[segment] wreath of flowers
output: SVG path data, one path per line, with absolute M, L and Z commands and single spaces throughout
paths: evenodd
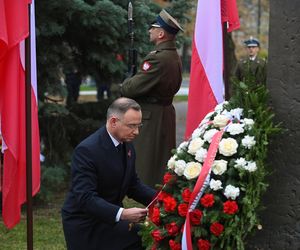
M 258 87 L 256 92 L 250 93 L 246 85 L 242 85 L 243 97 L 239 96 L 231 101 L 220 104 L 204 118 L 189 140 L 181 143 L 177 149 L 173 151 L 173 155 L 168 162 L 162 187 L 151 207 L 148 218 L 142 227 L 141 234 L 144 246 L 148 249 L 166 249 L 181 250 L 182 238 L 188 212 L 189 213 L 190 235 L 193 249 L 207 250 L 212 249 L 244 249 L 245 238 L 255 227 L 261 230 L 257 214 L 257 209 L 260 205 L 261 193 L 266 190 L 267 185 L 264 179 L 267 173 L 264 162 L 266 157 L 268 136 L 276 130 L 272 122 L 273 115 L 266 106 L 266 91 L 264 86 Z M 191 196 L 205 162 L 210 158 L 211 160 L 210 170 L 198 195 L 199 199 L 190 207 Z M 213 145 L 212 140 L 217 133 L 223 133 L 217 144 Z M 210 147 L 215 147 L 215 154 L 211 155 Z M 261 103 L 252 100 L 255 96 Z M 243 108 L 236 105 L 243 104 Z

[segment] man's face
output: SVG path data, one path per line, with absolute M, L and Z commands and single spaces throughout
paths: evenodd
M 163 30 L 162 28 L 156 27 L 152 27 L 149 29 L 150 41 L 150 42 L 154 42 L 152 43 L 156 44 L 162 34 Z
M 142 125 L 142 115 L 141 111 L 137 111 L 133 109 L 129 109 L 123 116 L 122 118 L 116 118 L 115 123 L 114 135 L 118 140 L 122 142 L 124 141 L 128 142 L 133 140 L 139 133 L 139 129 Z
M 259 49 L 259 47 L 257 46 L 250 46 L 248 47 L 247 48 L 248 54 L 250 57 L 254 57 L 257 56 Z

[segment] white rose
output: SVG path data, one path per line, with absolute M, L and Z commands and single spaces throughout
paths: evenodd
M 197 150 L 201 148 L 203 146 L 204 142 L 201 138 L 196 138 L 194 139 L 190 142 L 190 143 L 188 147 L 188 153 L 193 154 L 191 155 L 195 155 Z
M 227 185 L 225 189 L 224 194 L 228 199 L 231 198 L 229 199 L 235 200 L 236 198 L 237 197 L 238 197 L 240 193 L 240 189 L 237 187 L 231 185 Z
M 257 170 L 257 166 L 255 162 L 248 162 L 248 163 L 245 167 L 244 165 L 244 169 L 250 172 L 253 172 Z
M 254 120 L 252 119 L 244 118 L 243 121 L 246 126 L 251 129 L 252 128 L 254 124 Z
M 215 115 L 213 122 L 214 126 L 221 128 L 223 128 L 228 124 L 229 118 L 227 116 L 223 115 L 217 115 L 216 117 Z
M 242 144 L 245 148 L 249 149 L 256 144 L 256 142 L 254 136 L 250 136 L 246 135 L 242 140 Z
M 188 180 L 196 178 L 200 173 L 202 166 L 200 163 L 194 162 L 189 162 L 186 167 L 184 171 L 184 175 Z
M 228 162 L 224 160 L 216 160 L 213 162 L 212 169 L 213 173 L 217 175 L 222 175 L 227 169 L 227 164 Z
M 209 184 L 211 189 L 215 191 L 220 190 L 218 189 L 223 189 L 222 184 L 223 183 L 219 180 L 217 180 L 211 179 L 210 184 Z
M 244 124 L 236 123 L 233 123 L 229 124 L 226 131 L 232 135 L 237 135 L 244 132 Z
M 203 148 L 199 148 L 201 149 L 197 150 L 195 157 L 196 160 L 200 162 L 204 162 L 205 159 L 207 155 L 207 149 Z
M 206 131 L 203 137 L 204 141 L 206 141 L 210 143 L 211 142 L 213 137 L 218 131 L 217 129 L 211 129 L 207 131 Z
M 235 139 L 231 138 L 225 138 L 227 139 L 222 139 L 219 145 L 219 150 L 220 154 L 224 155 L 225 156 L 231 156 L 237 153 L 238 144 Z
M 178 152 L 176 153 L 180 153 L 184 151 L 182 150 L 186 150 L 188 143 L 189 142 L 185 141 L 181 143 L 178 147 L 176 151 Z
M 175 166 L 174 171 L 178 176 L 182 176 L 184 171 L 186 167 L 186 162 L 183 160 L 179 160 L 175 162 Z
M 168 169 L 174 169 L 177 156 L 175 155 L 174 155 L 168 160 L 167 167 L 168 165 Z
M 236 160 L 235 161 L 236 164 L 233 166 L 236 168 L 244 168 L 245 165 L 246 167 L 247 161 L 246 162 L 245 158 L 241 158 L 243 157 L 240 158 Z

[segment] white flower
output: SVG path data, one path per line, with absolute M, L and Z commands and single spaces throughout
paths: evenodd
M 198 150 L 203 146 L 204 142 L 201 138 L 196 138 L 194 139 L 190 142 L 190 143 L 188 147 L 188 153 L 193 154 L 191 155 L 195 155 L 197 150 Z
M 194 139 L 200 137 L 202 130 L 203 129 L 198 128 L 194 130 L 192 134 L 192 139 Z
M 184 171 L 184 175 L 188 180 L 196 178 L 200 173 L 202 166 L 200 163 L 194 162 L 189 162 L 189 164 L 188 162 Z
M 207 149 L 203 148 L 199 148 L 201 149 L 197 150 L 195 157 L 196 160 L 200 162 L 204 162 L 205 159 L 207 155 Z
M 175 162 L 175 166 L 174 171 L 178 176 L 182 176 L 184 171 L 186 167 L 186 162 L 183 160 L 179 160 Z
M 246 166 L 247 162 L 245 159 L 246 158 L 241 158 L 243 157 L 239 158 L 236 160 L 235 161 L 236 164 L 233 166 L 236 168 L 244 168 Z
M 231 113 L 232 118 L 236 118 L 236 119 L 240 120 L 240 116 L 241 117 L 243 113 L 243 109 L 241 108 L 238 108 L 230 110 L 230 115 Z
M 242 144 L 245 148 L 249 149 L 256 144 L 256 142 L 254 136 L 250 136 L 246 135 L 242 140 Z
M 174 155 L 168 160 L 167 167 L 168 165 L 168 169 L 174 169 L 175 168 L 175 164 L 177 156 L 175 155 Z
M 221 128 L 223 128 L 228 124 L 229 120 L 229 118 L 227 116 L 223 115 L 217 115 L 216 117 L 215 115 L 213 122 L 214 126 Z
M 225 101 L 217 105 L 216 106 L 214 110 L 218 112 L 219 110 L 219 112 L 223 110 L 224 109 L 224 105 L 228 104 L 228 101 Z
M 216 160 L 213 162 L 212 169 L 213 173 L 217 175 L 222 175 L 227 169 L 227 164 L 228 162 L 224 160 Z
M 220 154 L 224 155 L 225 156 L 231 156 L 237 153 L 238 144 L 235 139 L 231 138 L 225 138 L 227 139 L 222 139 L 220 143 L 219 144 L 219 150 Z
M 213 137 L 218 131 L 217 129 L 211 129 L 207 131 L 206 131 L 203 137 L 204 141 L 206 141 L 210 143 L 211 142 Z
M 178 152 L 176 153 L 180 153 L 184 150 L 186 150 L 188 143 L 189 142 L 185 141 L 181 143 L 178 147 L 176 151 Z
M 236 198 L 237 197 L 238 197 L 240 193 L 240 189 L 237 187 L 231 185 L 227 185 L 225 189 L 224 194 L 228 199 L 231 198 L 229 199 L 235 200 Z
M 228 126 L 226 131 L 232 135 L 237 135 L 244 132 L 244 124 L 238 123 L 230 123 Z
M 244 118 L 243 121 L 246 126 L 250 129 L 252 128 L 254 124 L 254 120 L 252 119 Z
M 250 172 L 253 172 L 257 170 L 257 166 L 255 162 L 248 162 L 248 163 L 245 167 L 244 165 L 244 169 Z
M 211 179 L 210 184 L 209 184 L 211 189 L 215 191 L 220 190 L 218 189 L 223 189 L 222 184 L 223 183 L 219 180 L 217 180 Z

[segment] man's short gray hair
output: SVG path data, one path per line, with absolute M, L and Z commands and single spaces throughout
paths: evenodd
M 121 118 L 128 110 L 132 109 L 137 111 L 141 111 L 141 108 L 139 104 L 134 100 L 129 98 L 122 97 L 117 99 L 109 106 L 109 107 L 107 111 L 107 121 L 110 117 L 115 116 Z

